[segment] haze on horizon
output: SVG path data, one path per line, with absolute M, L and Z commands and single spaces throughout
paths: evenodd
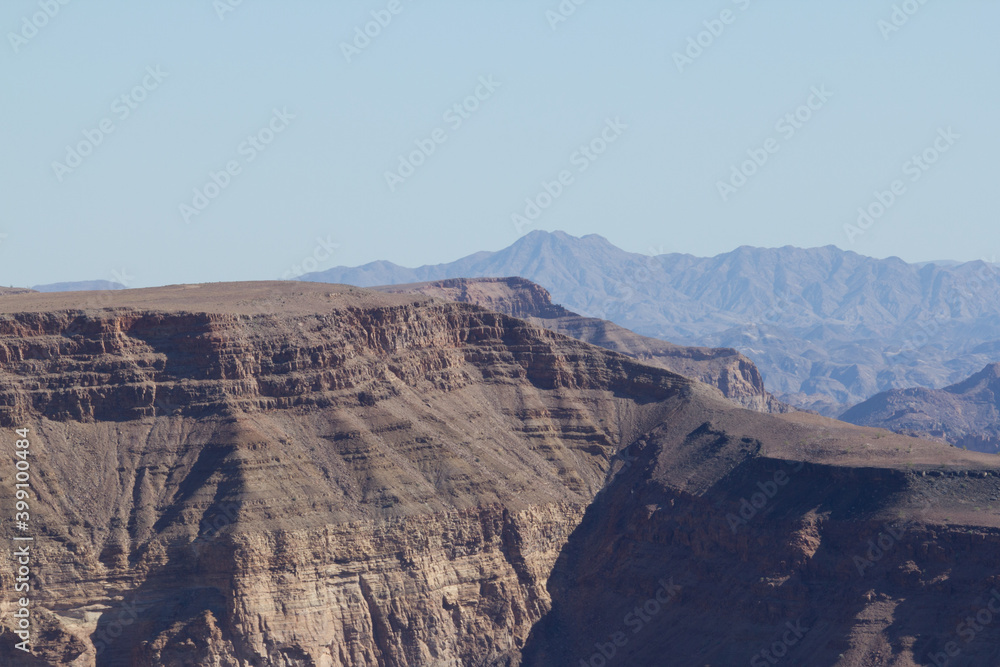
M 219 2 L 161 5 L 120 2 L 57 4 L 18 0 L 0 6 L 4 83 L 17 97 L 0 109 L 7 208 L 0 230 L 1 284 L 125 279 L 131 288 L 172 283 L 283 278 L 312 256 L 318 270 L 385 259 L 409 267 L 452 261 L 480 250 L 499 251 L 533 229 L 562 230 L 577 237 L 596 232 L 626 251 L 714 256 L 742 245 L 816 247 L 830 244 L 872 257 L 897 256 L 907 261 L 990 259 L 1000 256 L 995 179 L 1000 133 L 992 116 L 999 92 L 988 83 L 1000 62 L 990 30 L 1000 16 L 1000 5 L 983 2 L 932 3 L 854 0 L 836 5 L 739 0 L 704 3 L 437 3 L 379 0 L 359 4 Z M 875 212 L 885 209 L 856 234 L 844 227 L 858 222 L 858 207 Z

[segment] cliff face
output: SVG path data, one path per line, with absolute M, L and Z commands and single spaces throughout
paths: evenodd
M 1000 665 L 1000 633 L 992 610 L 1000 610 L 1000 523 L 997 519 L 1000 482 L 997 471 L 935 465 L 836 464 L 835 452 L 863 455 L 834 429 L 821 429 L 803 444 L 819 462 L 806 462 L 789 450 L 768 452 L 758 438 L 772 439 L 779 433 L 751 417 L 736 423 L 720 417 L 695 425 L 704 416 L 682 410 L 669 431 L 653 431 L 630 450 L 633 465 L 614 479 L 595 499 L 558 560 L 550 578 L 552 609 L 535 627 L 523 653 L 526 665 L 600 664 L 595 655 L 620 665 L 834 665 L 855 667 L 937 665 Z M 888 450 L 905 449 L 906 439 L 875 434 L 866 447 L 874 451 L 877 439 L 894 438 Z M 711 450 L 712 458 L 689 465 L 693 452 Z
M 766 390 L 759 370 L 749 358 L 731 348 L 687 347 L 640 335 L 607 320 L 581 316 L 553 303 L 549 291 L 523 277 L 502 278 L 457 278 L 434 282 L 386 286 L 374 288 L 389 293 L 413 293 L 477 305 L 527 320 L 544 328 L 636 358 L 647 364 L 660 367 L 716 387 L 728 398 L 742 407 L 761 412 L 781 413 L 791 411 L 791 407 L 779 401 Z
M 115 665 L 461 665 L 480 657 L 514 655 L 549 604 L 547 573 L 588 503 L 601 487 L 618 447 L 655 423 L 692 388 L 686 379 L 472 306 L 325 288 L 251 285 L 139 291 L 120 297 L 122 306 L 87 312 L 61 310 L 57 296 L 0 305 L 0 420 L 5 428 L 30 427 L 33 443 L 35 616 L 48 630 L 36 639 L 40 664 Z M 9 624 L 0 641 L 0 659 L 23 661 Z M 5 560 L 0 576 L 6 591 L 13 583 L 14 564 Z M 0 488 L 0 506 L 13 507 L 12 484 Z M 8 595 L 0 609 L 6 622 L 14 608 Z
M 1000 453 L 1000 363 L 994 363 L 963 381 L 941 389 L 913 388 L 892 390 L 878 394 L 846 411 L 840 419 L 861 425 L 882 427 L 920 437 L 940 438 L 954 445 L 976 451 Z
M 533 318 L 545 320 L 580 316 L 552 302 L 550 293 L 543 287 L 527 279 L 515 276 L 500 278 L 455 278 L 439 281 L 379 286 L 371 288 L 385 293 L 418 294 L 464 303 L 472 303 L 493 311 L 505 313 L 522 319 Z
M 15 665 L 431 666 L 579 664 L 622 629 L 633 600 L 663 599 L 663 613 L 649 611 L 617 655 L 635 656 L 618 664 L 739 664 L 774 641 L 794 613 L 824 613 L 837 622 L 796 649 L 797 663 L 918 665 L 922 652 L 945 645 L 957 614 L 973 609 L 992 582 L 998 491 L 990 457 L 799 413 L 775 416 L 738 409 L 709 386 L 475 306 L 341 287 L 287 283 L 249 283 L 108 292 L 101 308 L 76 309 L 79 297 L 56 294 L 9 295 L 0 301 L 0 423 L 10 444 L 15 426 L 31 428 L 32 656 L 15 649 L 14 596 L 0 598 L 0 663 Z M 905 547 L 874 561 L 878 573 L 845 585 L 871 531 L 903 516 L 908 523 Z M 1000 637 L 987 626 L 953 664 L 978 664 Z M 12 465 L 3 463 L 0 506 L 13 512 Z M 0 559 L 1 590 L 12 591 L 17 563 Z M 927 506 L 917 492 L 930 479 L 946 485 Z M 11 541 L 14 526 L 4 521 L 1 537 Z

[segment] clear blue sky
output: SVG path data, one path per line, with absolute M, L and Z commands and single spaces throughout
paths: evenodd
M 499 250 L 534 228 L 600 234 L 627 250 L 713 255 L 739 246 L 834 245 L 877 257 L 896 255 L 908 260 L 993 258 L 1000 254 L 998 88 L 1000 3 L 930 0 L 889 33 L 895 0 L 654 2 L 589 0 L 555 23 L 560 2 L 411 0 L 358 2 L 246 0 L 220 17 L 221 0 L 170 2 L 7 0 L 0 7 L 4 44 L 0 46 L 3 215 L 0 225 L 0 283 L 22 285 L 69 280 L 111 279 L 124 269 L 132 287 L 182 282 L 281 278 L 309 257 L 308 270 L 386 259 L 408 266 L 449 261 L 478 250 Z M 888 210 L 851 241 L 844 228 L 898 179 L 902 186 Z M 511 217 L 544 191 L 542 181 L 560 193 L 537 218 L 515 226 Z M 723 199 L 719 186 L 749 154 L 768 160 Z M 419 148 L 435 147 L 412 172 L 398 172 L 400 156 Z M 373 20 L 372 11 L 388 25 L 369 25 L 370 42 L 345 56 L 344 47 Z M 102 139 L 70 169 L 66 147 L 92 143 L 85 133 Z M 707 46 L 679 68 L 675 57 L 712 27 L 699 38 Z M 199 204 L 193 190 L 217 195 L 196 216 L 179 208 Z M 236 171 L 216 193 L 209 175 L 229 165 Z M 927 150 L 937 161 L 923 169 L 906 162 Z M 578 147 L 614 139 L 591 160 Z M 781 117 L 798 112 L 805 121 L 778 126 Z M 449 109 L 471 96 L 463 116 Z

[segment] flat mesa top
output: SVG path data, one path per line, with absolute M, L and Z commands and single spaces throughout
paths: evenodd
M 283 313 L 291 315 L 320 313 L 336 308 L 372 308 L 424 304 L 432 300 L 428 297 L 410 294 L 389 294 L 347 285 L 290 281 L 249 281 L 175 285 L 135 289 L 66 292 L 24 292 L 0 294 L 0 313 L 49 312 L 112 309 L 239 314 Z

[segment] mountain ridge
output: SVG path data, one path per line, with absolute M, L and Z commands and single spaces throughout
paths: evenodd
M 940 438 L 956 446 L 984 452 L 1000 453 L 1000 363 L 993 363 L 966 379 L 940 389 L 916 387 L 892 390 L 878 394 L 844 412 L 839 418 L 853 424 L 879 427 L 919 437 Z
M 938 263 L 908 264 L 899 258 L 875 259 L 831 246 L 813 249 L 784 248 L 762 249 L 747 246 L 707 259 L 685 254 L 642 255 L 621 250 L 595 234 L 584 238 L 535 230 L 501 251 L 471 255 L 455 262 L 408 269 L 381 262 L 376 270 L 339 267 L 303 276 L 304 280 L 367 285 L 421 282 L 454 278 L 522 276 L 545 287 L 558 303 L 579 314 L 609 320 L 639 334 L 686 345 L 735 348 L 753 360 L 761 370 L 769 391 L 785 402 L 833 416 L 883 390 L 916 385 L 938 388 L 959 380 L 1000 358 L 1000 269 L 981 260 L 946 266 Z
M 126 289 L 126 286 L 116 281 L 100 280 L 89 280 L 85 281 L 75 281 L 63 282 L 35 285 L 29 289 L 41 292 L 89 291 Z

